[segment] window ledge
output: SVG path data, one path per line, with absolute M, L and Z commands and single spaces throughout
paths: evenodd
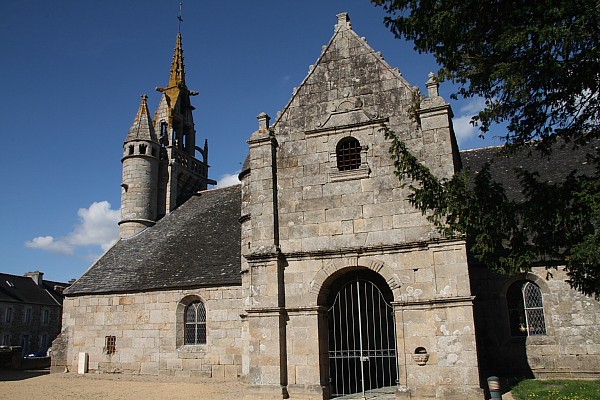
M 191 359 L 202 358 L 206 355 L 207 351 L 207 344 L 200 344 L 198 345 L 184 345 L 177 348 L 178 358 Z
M 368 178 L 370 173 L 370 170 L 367 165 L 363 164 L 357 169 L 344 171 L 340 171 L 333 167 L 329 175 L 330 177 L 330 182 L 336 182 L 352 180 Z
M 206 352 L 207 345 L 205 344 L 198 344 L 196 345 L 183 345 L 178 348 L 178 351 L 187 353 L 191 353 Z

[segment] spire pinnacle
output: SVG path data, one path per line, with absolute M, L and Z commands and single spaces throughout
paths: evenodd
M 185 85 L 185 76 L 184 63 L 182 43 L 182 36 L 180 31 L 177 36 L 176 45 L 174 52 L 173 60 L 171 68 L 170 77 L 168 85 L 169 88 L 174 87 L 179 87 Z

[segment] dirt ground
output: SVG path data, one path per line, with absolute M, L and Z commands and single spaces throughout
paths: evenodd
M 16 371 L 0 370 L 0 399 L 21 400 L 62 400 L 67 399 L 104 400 L 127 400 L 131 399 L 154 400 L 184 400 L 188 399 L 227 400 L 233 399 L 237 400 L 248 399 L 249 394 L 246 386 L 236 381 L 220 381 L 213 379 L 169 377 L 93 374 L 79 375 L 72 373 L 64 373 L 50 374 L 46 371 Z
M 274 397 L 253 393 L 248 386 L 238 381 L 221 381 L 216 379 L 171 377 L 94 374 L 79 375 L 74 373 L 63 373 L 49 374 L 48 370 L 38 371 L 26 371 L 0 370 L 0 400 L 127 400 L 131 399 L 152 400 L 261 400 Z M 514 400 L 510 392 L 503 394 L 503 400 Z M 389 396 L 374 396 L 380 400 Z

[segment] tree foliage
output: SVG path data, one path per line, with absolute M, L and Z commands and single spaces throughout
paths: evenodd
M 382 6 L 389 13 L 384 22 L 397 37 L 403 36 L 413 41 L 416 51 L 432 53 L 442 67 L 438 73 L 440 80 L 449 79 L 461 86 L 455 96 L 470 97 L 478 96 L 486 99 L 486 107 L 474 119 L 484 135 L 495 122 L 508 122 L 508 131 L 505 137 L 508 143 L 520 145 L 535 139 L 550 141 L 558 136 L 580 142 L 597 135 L 600 121 L 600 51 L 598 46 L 600 34 L 600 3 L 596 0 L 482 1 L 476 0 L 371 0 L 374 4 Z
M 469 251 L 479 262 L 495 271 L 510 275 L 529 270 L 537 264 L 550 268 L 564 264 L 571 286 L 584 293 L 600 299 L 600 233 L 597 226 L 600 221 L 600 182 L 597 178 L 598 172 L 586 175 L 573 170 L 562 182 L 549 182 L 541 178 L 538 173 L 520 169 L 514 171 L 520 180 L 523 198 L 519 199 L 508 198 L 504 187 L 492 178 L 490 162 L 475 175 L 465 170 L 456 174 L 450 179 L 439 179 L 411 153 L 404 143 L 392 130 L 384 126 L 385 135 L 392 143 L 390 150 L 395 163 L 396 175 L 405 182 L 411 182 L 409 200 L 417 209 L 421 210 L 445 237 L 466 236 Z M 594 156 L 590 153 L 590 162 L 599 165 L 600 151 Z
M 549 153 L 556 141 L 577 146 L 596 140 L 599 135 L 600 52 L 598 48 L 600 33 L 600 3 L 594 0 L 484 1 L 476 0 L 371 0 L 387 11 L 386 24 L 396 36 L 413 41 L 416 50 L 433 54 L 441 68 L 438 72 L 439 80 L 452 80 L 460 88 L 452 97 L 483 97 L 487 106 L 471 121 L 479 126 L 482 138 L 496 122 L 507 123 L 506 151 L 521 151 L 535 141 L 537 148 Z M 447 236 L 466 235 L 470 254 L 493 270 L 510 274 L 528 270 L 534 265 L 564 265 L 571 285 L 586 294 L 600 297 L 600 153 L 591 153 L 589 161 L 596 166 L 596 173 L 586 175 L 574 170 L 561 182 L 547 182 L 533 171 L 515 170 L 520 182 L 523 199 L 508 198 L 505 187 L 494 181 L 489 163 L 473 177 L 466 171 L 459 172 L 450 179 L 439 179 L 414 157 L 394 132 L 384 127 L 386 135 L 393 142 L 390 151 L 395 161 L 397 175 L 404 182 L 412 182 L 410 201 L 420 210 Z

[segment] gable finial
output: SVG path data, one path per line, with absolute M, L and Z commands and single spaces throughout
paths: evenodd
M 183 21 L 182 12 L 182 2 L 180 2 L 179 7 L 179 14 L 177 17 L 178 21 L 178 32 L 181 33 L 181 25 Z
M 338 30 L 345 29 L 352 29 L 352 28 L 349 16 L 347 12 L 343 12 L 338 14 L 337 13 L 338 23 L 336 27 Z
M 428 97 L 432 98 L 434 97 L 438 97 L 439 95 L 439 84 L 437 80 L 437 78 L 433 72 L 428 73 L 428 82 L 427 80 L 426 85 L 428 92 Z

